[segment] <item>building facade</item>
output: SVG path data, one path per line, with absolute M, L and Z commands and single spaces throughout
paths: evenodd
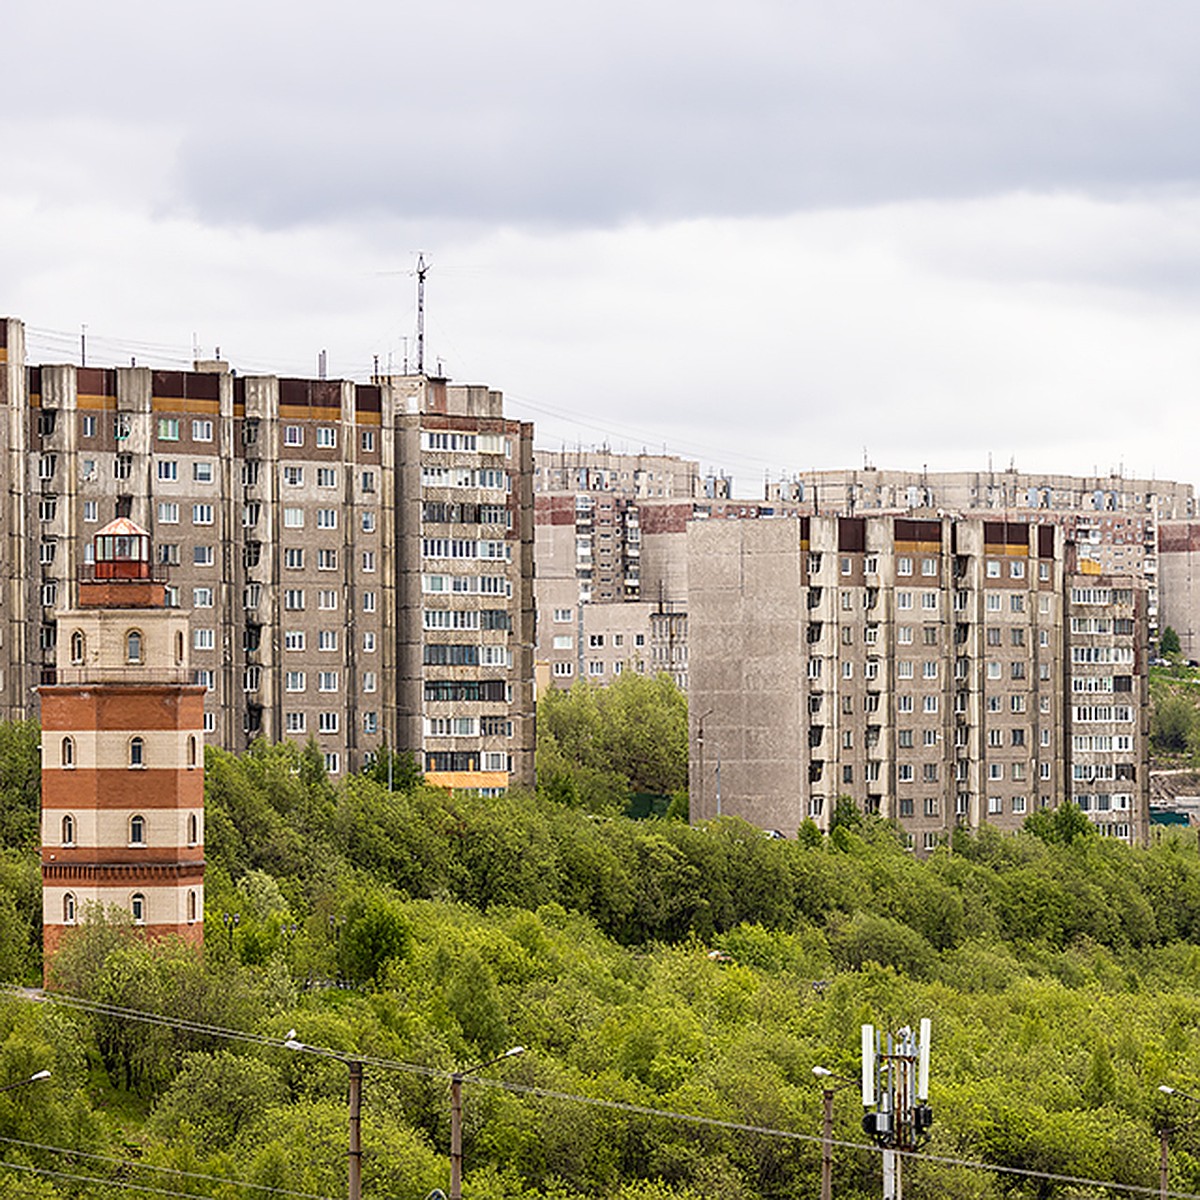
M 90 906 L 117 907 L 152 935 L 174 934 L 196 943 L 203 941 L 204 811 L 203 688 L 190 682 L 188 617 L 181 609 L 167 607 L 164 574 L 155 570 L 148 533 L 124 518 L 102 527 L 93 540 L 94 556 L 78 587 L 77 606 L 57 612 L 65 636 L 58 648 L 56 683 L 41 686 L 43 947 L 48 960 L 66 931 L 84 919 Z
M 316 740 L 333 775 L 358 770 L 382 743 L 415 753 L 433 782 L 494 790 L 533 775 L 533 599 L 532 426 L 507 419 L 499 392 L 423 376 L 390 377 L 366 383 L 239 376 L 222 363 L 200 364 L 191 372 L 26 365 L 20 322 L 0 321 L 0 403 L 8 419 L 4 584 L 0 693 L 6 718 L 32 714 L 34 685 L 55 678 L 60 607 L 72 607 L 90 533 L 117 515 L 150 530 L 161 566 L 171 569 L 168 603 L 192 610 L 190 657 L 195 679 L 207 688 L 203 727 L 211 743 L 238 750 L 257 738 Z
M 691 523 L 688 529 L 692 816 L 702 820 L 723 811 L 791 835 L 807 817 L 825 829 L 838 796 L 851 796 L 862 810 L 896 820 L 914 849 L 930 850 L 956 826 L 1018 828 L 1031 811 L 1074 798 L 1104 832 L 1131 842 L 1145 837 L 1148 801 L 1144 583 L 1102 576 L 1093 563 L 1083 562 L 1053 524 L 966 519 L 787 517 L 770 520 Z

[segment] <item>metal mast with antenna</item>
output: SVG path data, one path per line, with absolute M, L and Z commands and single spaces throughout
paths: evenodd
M 424 305 L 425 281 L 428 269 L 424 259 L 423 253 L 419 253 L 416 267 L 417 285 L 417 375 L 424 375 Z

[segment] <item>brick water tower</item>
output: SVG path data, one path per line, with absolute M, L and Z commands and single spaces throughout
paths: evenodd
M 187 615 L 166 605 L 165 580 L 154 571 L 149 533 L 122 517 L 101 529 L 93 539 L 93 555 L 79 583 L 77 607 L 58 612 L 56 680 L 39 688 L 42 717 L 42 853 L 44 954 L 48 962 L 66 930 L 86 919 L 90 907 L 119 907 L 151 936 L 175 934 L 199 945 L 203 937 L 203 686 L 189 683 Z

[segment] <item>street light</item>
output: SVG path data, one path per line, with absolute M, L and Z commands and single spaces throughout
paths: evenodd
M 832 1193 L 833 1098 L 836 1092 L 847 1088 L 859 1086 L 859 1081 L 840 1075 L 821 1065 L 812 1067 L 812 1074 L 822 1082 L 823 1116 L 821 1200 L 831 1200 Z
M 1190 1127 L 1195 1124 L 1200 1117 L 1195 1117 L 1180 1124 L 1171 1125 L 1165 1115 L 1159 1129 L 1160 1141 L 1160 1199 L 1165 1200 L 1168 1194 L 1169 1156 L 1169 1143 L 1171 1135 L 1176 1132 Z M 1163 1084 L 1156 1089 L 1161 1093 L 1169 1097 L 1177 1096 L 1199 1106 L 1200 1098 L 1169 1085 Z
M 525 1053 L 525 1047 L 519 1045 L 510 1048 L 500 1055 L 472 1067 L 455 1071 L 451 1076 L 451 1131 L 450 1186 L 449 1200 L 462 1200 L 462 1084 L 465 1077 L 472 1075 L 507 1058 Z
M 284 1047 L 293 1051 L 305 1051 L 333 1058 L 346 1064 L 349 1070 L 349 1091 L 348 1098 L 349 1120 L 348 1176 L 348 1200 L 361 1200 L 361 1121 L 363 1066 L 362 1060 L 346 1057 L 330 1051 L 308 1046 L 298 1040 L 296 1031 L 293 1027 L 288 1033 L 283 1043 Z
M 30 1084 L 50 1078 L 51 1074 L 49 1070 L 43 1069 L 33 1074 L 27 1078 L 6 1085 L 0 1086 L 0 1092 L 4 1092 L 26 1086 Z

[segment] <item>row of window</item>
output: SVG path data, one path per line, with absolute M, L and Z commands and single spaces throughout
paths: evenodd
M 308 714 L 300 711 L 287 711 L 285 715 L 285 733 L 290 734 L 304 734 L 308 732 Z M 339 712 L 325 711 L 317 714 L 317 732 L 324 735 L 337 734 L 340 728 L 340 716 Z M 362 712 L 362 726 L 364 734 L 374 734 L 378 732 L 379 724 L 378 713 L 374 711 Z
M 337 488 L 339 483 L 340 468 L 327 466 L 314 467 L 316 485 L 320 488 Z M 298 487 L 304 484 L 306 466 L 297 464 L 284 464 L 282 468 L 282 481 L 285 486 Z M 365 493 L 374 493 L 377 489 L 377 472 L 372 469 L 361 470 L 360 479 L 360 488 Z
M 131 768 L 143 768 L 149 765 L 146 756 L 146 741 L 140 736 L 134 735 L 126 741 L 126 763 Z M 65 735 L 60 742 L 60 764 L 65 768 L 74 768 L 77 764 L 76 746 L 73 738 Z M 198 765 L 199 755 L 198 739 L 193 735 L 188 736 L 185 751 L 185 764 L 188 769 L 193 769 Z
M 147 903 L 144 893 L 132 893 L 129 898 L 129 908 L 135 925 L 145 925 L 147 918 Z M 78 918 L 76 896 L 68 891 L 63 898 L 63 924 L 68 925 L 75 925 Z M 196 891 L 189 889 L 186 899 L 186 919 L 189 924 L 194 924 L 198 919 L 198 897 Z
M 147 836 L 147 818 L 139 813 L 130 817 L 128 823 L 128 846 L 133 847 L 140 847 L 148 845 Z M 60 825 L 61 843 L 64 847 L 71 847 L 76 844 L 77 828 L 76 818 L 71 814 L 67 814 L 62 817 Z M 189 813 L 187 823 L 187 844 L 192 847 L 200 843 L 201 825 L 197 814 Z

